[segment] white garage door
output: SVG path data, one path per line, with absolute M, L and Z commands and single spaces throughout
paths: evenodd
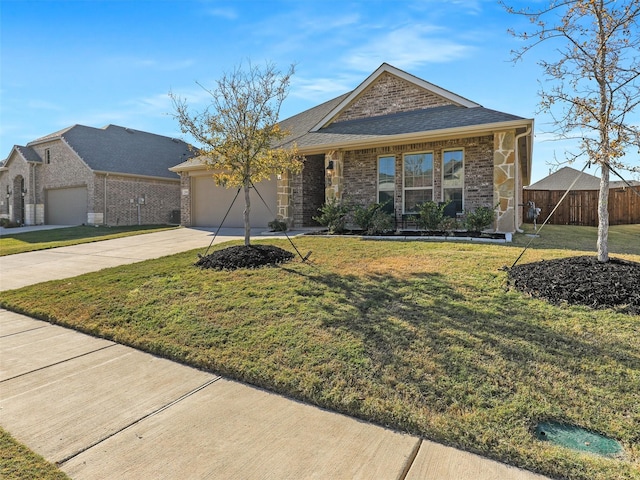
M 216 186 L 214 180 L 209 176 L 202 177 L 192 177 L 192 198 L 193 226 L 216 227 L 220 225 L 236 194 L 238 188 L 227 188 Z M 277 212 L 277 180 L 263 181 L 255 186 L 270 209 L 271 213 L 267 208 L 256 192 L 252 188 L 250 199 L 251 203 L 250 220 L 252 228 L 265 228 L 270 221 L 274 220 Z M 244 192 L 241 190 L 222 227 L 243 227 L 244 197 Z
M 75 187 L 73 188 L 52 189 L 46 190 L 45 216 L 45 223 L 52 225 L 79 225 L 87 222 L 87 187 Z

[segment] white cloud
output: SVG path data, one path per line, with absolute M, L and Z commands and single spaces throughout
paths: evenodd
M 223 18 L 229 20 L 233 20 L 237 19 L 239 15 L 234 9 L 227 7 L 220 7 L 216 8 L 207 9 L 206 13 L 211 16 Z
M 381 63 L 386 62 L 403 69 L 411 69 L 427 63 L 441 63 L 454 61 L 467 56 L 473 51 L 473 47 L 458 42 L 448 37 L 448 32 L 441 27 L 409 25 L 392 31 L 379 37 L 365 45 L 352 49 L 344 58 L 345 63 L 352 68 L 361 71 L 370 72 L 376 69 Z
M 291 96 L 297 98 L 308 100 L 318 103 L 322 102 L 353 90 L 363 79 L 361 75 L 347 75 L 337 76 L 333 77 L 307 78 L 294 77 L 291 87 Z

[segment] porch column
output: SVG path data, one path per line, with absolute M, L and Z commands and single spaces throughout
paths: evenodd
M 328 202 L 334 199 L 340 201 L 342 200 L 344 180 L 343 175 L 343 165 L 344 161 L 343 152 L 337 151 L 331 151 L 325 154 L 325 171 L 327 172 L 325 178 L 325 201 Z M 327 170 L 329 166 L 333 166 L 333 170 Z
M 191 208 L 192 204 L 191 187 L 191 178 L 189 172 L 179 172 L 180 178 L 180 193 L 181 205 L 180 226 L 192 226 L 192 215 Z
M 515 130 L 499 132 L 494 132 L 494 189 L 493 202 L 497 207 L 497 218 L 495 224 L 496 232 L 515 232 L 514 216 L 515 202 Z
M 291 227 L 293 224 L 293 209 L 291 204 L 293 197 L 293 190 L 291 186 L 291 175 L 289 171 L 279 174 L 277 180 L 277 218 L 286 222 Z

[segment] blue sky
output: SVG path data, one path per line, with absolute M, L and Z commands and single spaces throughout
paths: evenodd
M 292 63 L 297 64 L 289 95 L 282 108 L 283 119 L 355 88 L 384 61 L 392 65 L 489 108 L 536 120 L 533 181 L 546 176 L 555 158 L 563 159 L 565 149 L 574 146 L 569 142 L 551 142 L 549 117 L 537 113 L 540 71 L 536 59 L 554 54 L 550 46 L 537 50 L 516 65 L 511 62 L 511 52 L 519 43 L 506 32 L 509 27 L 526 27 L 524 19 L 507 14 L 495 0 L 235 0 L 103 0 L 0 0 L 0 158 L 6 158 L 14 144 L 22 144 L 76 123 L 100 128 L 110 123 L 183 139 L 172 113 L 169 90 L 188 99 L 193 108 L 204 108 L 207 95 L 195 82 L 214 88 L 214 81 L 242 62 L 274 62 L 284 71 Z M 638 155 L 635 151 L 629 163 L 640 166 Z

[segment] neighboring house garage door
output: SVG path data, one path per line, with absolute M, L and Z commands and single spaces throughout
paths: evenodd
M 52 189 L 46 190 L 45 216 L 46 214 L 45 223 L 52 225 L 79 225 L 87 222 L 87 187 L 75 187 L 73 188 Z
M 216 186 L 214 180 L 209 176 L 192 177 L 192 192 L 193 225 L 203 227 L 216 227 L 220 225 L 236 194 L 238 188 L 227 188 Z M 251 227 L 262 228 L 267 227 L 269 221 L 274 220 L 277 210 L 277 180 L 264 181 L 255 186 L 273 213 L 269 211 L 255 191 L 251 190 L 251 204 L 250 219 Z M 244 192 L 241 190 L 222 227 L 243 227 Z

